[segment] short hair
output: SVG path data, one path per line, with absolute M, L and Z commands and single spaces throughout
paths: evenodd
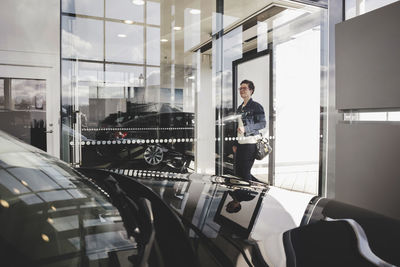
M 229 202 L 226 207 L 226 211 L 229 213 L 236 213 L 240 211 L 241 209 L 241 205 L 239 201 L 233 200 Z
M 252 94 L 254 94 L 255 88 L 254 83 L 252 81 L 248 80 L 244 79 L 246 80 L 243 80 L 240 84 L 240 85 L 243 84 L 247 84 L 248 88 L 252 91 Z

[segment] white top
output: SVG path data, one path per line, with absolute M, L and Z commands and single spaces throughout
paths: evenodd
M 238 143 L 241 144 L 256 144 L 258 139 L 261 137 L 258 135 L 249 136 L 245 136 L 244 133 L 239 133 L 239 131 L 237 135 L 238 139 Z M 244 125 L 241 116 L 238 119 L 238 126 L 240 127 L 244 127 Z

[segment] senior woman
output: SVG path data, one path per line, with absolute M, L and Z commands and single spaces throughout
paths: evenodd
M 243 80 L 240 84 L 240 95 L 244 102 L 237 108 L 237 114 L 241 115 L 238 119 L 237 135 L 238 139 L 235 143 L 232 148 L 235 155 L 235 174 L 240 177 L 246 180 L 258 180 L 250 173 L 255 160 L 257 140 L 260 138 L 259 133 L 260 130 L 266 127 L 266 122 L 264 110 L 262 106 L 251 98 L 255 90 L 254 82 L 247 80 Z

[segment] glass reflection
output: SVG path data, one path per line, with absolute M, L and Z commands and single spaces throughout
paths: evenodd
M 36 169 L 24 168 L 9 168 L 8 171 L 14 176 L 18 179 L 26 186 L 33 190 L 37 191 L 44 190 L 51 190 L 58 189 L 61 187 L 49 177 L 45 175 L 44 174 L 44 173 Z
M 63 58 L 73 58 L 97 60 L 103 60 L 103 29 L 102 31 L 103 22 L 100 20 L 91 19 L 87 18 L 73 17 L 62 15 L 62 45 L 61 49 Z
M 147 10 L 146 13 L 147 17 L 146 19 L 148 24 L 159 25 L 160 25 L 161 16 L 160 9 L 161 3 L 159 2 L 150 1 L 146 1 L 146 6 Z
M 154 27 L 147 27 L 146 29 L 147 31 L 146 35 L 147 33 L 146 39 L 147 37 L 146 52 L 146 58 L 147 64 L 151 65 L 155 65 L 159 66 L 160 64 L 160 28 Z
M 184 85 L 184 67 L 182 57 L 184 39 L 181 30 L 184 23 L 182 14 L 176 14 L 175 19 L 169 15 L 177 11 L 174 6 L 165 2 L 147 1 L 140 2 L 124 1 L 119 4 L 106 0 L 104 15 L 98 14 L 90 18 L 69 7 L 69 12 L 64 11 L 63 22 L 63 57 L 78 59 L 79 63 L 63 61 L 63 124 L 63 158 L 71 159 L 70 153 L 74 153 L 74 158 L 79 160 L 78 164 L 89 166 L 124 166 L 128 164 L 140 169 L 157 168 L 171 168 L 176 171 L 186 171 L 193 157 L 193 134 L 194 119 L 192 105 L 193 98 L 192 87 L 186 89 Z M 89 34 L 84 34 L 86 30 L 94 27 L 94 32 L 104 32 L 104 36 L 100 34 L 98 40 L 92 40 Z M 101 48 L 96 55 L 84 51 L 90 45 Z M 67 1 L 63 4 L 65 11 L 72 2 Z M 191 14 L 189 6 L 186 13 L 199 18 L 199 14 Z M 162 16 L 166 19 L 167 24 L 161 26 Z M 72 140 L 81 140 L 77 147 Z M 169 40 L 161 45 L 161 39 Z M 69 16 L 76 11 L 76 17 Z M 95 20 L 100 23 L 93 23 L 90 19 Z M 104 37 L 104 45 L 100 42 Z
M 144 22 L 144 7 L 139 5 L 135 5 L 132 1 L 120 0 L 105 0 L 106 10 L 106 17 L 109 18 L 124 20 L 130 20 L 134 22 Z M 103 15 L 102 13 L 101 16 Z
M 0 170 L 0 175 L 1 179 L 0 180 L 0 184 L 6 188 L 11 192 L 13 192 L 17 194 L 26 193 L 30 192 L 30 191 L 27 187 L 23 186 L 20 182 L 7 172 L 4 170 Z M 18 191 L 14 190 L 17 189 Z
M 59 232 L 75 229 L 78 229 L 79 225 L 78 217 L 77 215 L 74 215 L 70 216 L 66 216 L 58 218 L 52 218 L 50 221 L 55 230 Z
M 85 15 L 98 16 L 102 16 L 104 12 L 104 7 L 103 0 L 78 0 L 80 1 L 72 0 L 63 0 L 62 3 L 62 12 L 68 13 Z
M 263 0 L 265 6 L 239 4 L 233 1 L 224 1 L 224 27 L 230 23 L 233 28 L 223 35 L 222 54 L 224 66 L 220 69 L 216 66 L 216 79 L 222 79 L 221 95 L 216 92 L 217 102 L 222 104 L 216 107 L 220 115 L 217 119 L 221 119 L 224 123 L 218 130 L 216 136 L 219 154 L 223 153 L 223 161 L 217 159 L 219 169 L 222 173 L 233 174 L 234 155 L 231 150 L 231 144 L 236 138 L 236 126 L 224 119 L 230 117 L 241 102 L 236 90 L 238 83 L 244 79 L 252 80 L 256 87 L 254 99 L 263 105 L 266 115 L 272 120 L 264 133 L 272 140 L 272 145 L 277 147 L 268 158 L 261 161 L 256 161 L 252 169 L 252 174 L 258 179 L 265 182 L 275 182 L 279 186 L 286 184 L 285 179 L 295 176 L 299 178 L 296 184 L 288 183 L 291 189 L 296 186 L 296 190 L 317 194 L 319 151 L 320 142 L 319 138 L 321 115 L 320 91 L 324 88 L 324 81 L 320 79 L 321 65 L 326 55 L 322 51 L 321 46 L 323 38 L 321 30 L 326 18 L 326 9 L 300 4 L 295 8 L 290 8 L 284 4 L 279 6 L 271 5 Z M 299 139 L 299 134 L 304 136 L 300 139 L 305 140 L 310 148 L 307 155 L 298 151 L 293 152 L 293 144 L 289 146 L 290 140 Z M 291 99 L 303 99 L 293 104 L 285 101 L 287 91 L 292 96 L 298 92 L 302 95 Z M 294 71 L 292 59 L 296 57 L 304 57 L 296 62 L 302 62 L 303 67 Z M 221 17 L 216 15 L 213 30 L 218 30 L 218 25 L 221 25 Z M 286 124 L 297 116 L 302 116 L 301 120 L 295 119 L 296 123 Z M 308 81 L 308 86 L 303 88 L 301 80 Z M 235 25 L 235 18 L 243 20 L 239 25 Z M 285 58 L 291 52 L 295 52 L 295 56 L 291 55 L 289 61 Z M 306 130 L 299 132 L 293 129 L 304 129 L 304 125 L 308 125 Z M 216 39 L 213 44 L 217 46 L 221 43 Z M 258 12 L 256 16 L 251 16 L 253 10 Z M 284 47 L 288 48 L 285 53 L 281 52 Z M 291 81 L 296 81 L 296 85 L 290 85 Z M 225 16 L 229 16 L 233 20 L 225 19 Z M 220 136 L 224 141 L 218 142 Z M 307 69 L 307 73 L 299 71 Z M 219 53 L 213 48 L 213 53 Z M 306 61 L 309 67 L 304 67 Z M 302 156 L 295 156 L 299 152 Z M 267 59 L 262 62 L 264 56 Z
M 116 62 L 121 62 L 143 64 L 144 58 L 144 44 L 143 33 L 144 27 L 137 25 L 129 25 L 121 23 L 111 22 L 107 21 L 105 25 L 105 56 L 107 61 Z
M 88 262 L 84 265 L 115 265 L 115 261 L 109 254 L 128 250 L 130 255 L 136 253 L 137 243 L 132 239 L 127 238 L 125 229 L 118 211 L 96 188 L 92 187 L 90 183 L 86 184 L 84 179 L 75 173 L 75 178 L 70 177 L 71 173 L 63 169 L 64 165 L 55 159 L 50 159 L 35 153 L 25 151 L 20 153 L 29 153 L 32 160 L 26 163 L 24 167 L 14 166 L 9 160 L 8 164 L 3 164 L 0 169 L 0 190 L 2 211 L 0 215 L 0 226 L 2 239 L 9 245 L 8 254 L 3 256 L 3 262 L 13 262 L 24 265 L 35 265 L 39 262 L 45 262 L 50 266 L 66 265 L 71 266 L 78 262 Z M 6 158 L 11 154 L 15 154 L 19 152 L 8 152 L 7 147 L 1 151 L 1 157 Z M 20 261 L 16 260 L 15 255 L 25 255 Z M 43 162 L 45 166 L 35 166 L 35 162 Z M 86 225 L 84 221 L 97 221 Z M 0 136 L 2 144 L 6 137 Z M 14 148 L 19 148 L 14 143 Z
M 43 150 L 46 150 L 46 81 L 42 80 L 3 78 L 1 79 L 2 85 L 0 96 L 3 107 L 0 111 L 0 127 L 3 131 L 7 132 L 16 137 Z
M 234 155 L 231 148 L 236 136 L 234 122 L 228 120 L 239 104 L 233 63 L 241 60 L 249 62 L 254 55 L 261 53 L 270 54 L 272 48 L 284 47 L 293 38 L 300 40 L 302 32 L 313 31 L 312 45 L 319 43 L 322 35 L 318 34 L 325 19 L 322 9 L 291 1 L 283 1 L 278 5 L 267 0 L 249 3 L 226 0 L 222 1 L 214 0 L 176 3 L 167 1 L 84 1 L 78 5 L 70 0 L 63 0 L 62 31 L 62 55 L 63 159 L 80 166 L 185 172 L 233 174 Z M 263 64 L 264 68 L 249 68 L 249 73 L 268 81 L 261 85 L 257 82 L 256 93 L 260 99 L 267 115 L 274 119 L 276 105 L 280 100 L 274 100 L 282 91 L 272 91 L 280 86 L 281 68 L 286 61 L 275 51 L 275 61 Z M 254 175 L 263 181 L 273 180 L 274 156 L 255 164 Z M 88 15 L 84 7 L 89 2 L 95 5 L 101 2 L 106 9 Z M 284 120 L 276 123 L 272 121 L 268 133 L 274 146 L 275 131 L 274 125 L 283 126 Z M 306 56 L 300 41 L 291 47 L 295 51 Z M 322 58 L 322 47 L 315 50 L 310 58 Z M 317 75 L 314 71 L 303 75 L 315 81 Z M 313 121 L 313 133 L 320 125 Z M 313 95 L 312 106 L 319 105 Z M 217 9 L 222 2 L 224 7 L 222 12 Z M 322 71 L 320 64 L 314 70 L 315 63 L 312 70 Z
M 252 230 L 253 226 L 258 214 L 263 197 L 265 192 L 263 191 L 262 193 L 248 189 L 237 188 L 229 191 L 225 192 L 219 205 L 217 211 L 215 215 L 215 221 L 219 223 L 222 227 L 221 231 L 232 231 L 237 234 L 248 236 Z

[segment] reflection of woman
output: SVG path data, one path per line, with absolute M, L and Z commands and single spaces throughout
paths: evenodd
M 254 176 L 251 175 L 251 169 L 254 163 L 256 151 L 256 143 L 259 136 L 259 130 L 265 128 L 266 124 L 265 116 L 263 107 L 258 103 L 252 100 L 251 96 L 252 96 L 255 90 L 253 82 L 248 80 L 243 80 L 240 85 L 240 95 L 244 102 L 237 108 L 237 113 L 241 115 L 238 120 L 237 136 L 238 138 L 233 147 L 233 151 L 236 157 L 235 164 L 235 173 L 237 176 L 247 180 L 256 180 Z
M 228 191 L 228 194 L 232 197 L 232 201 L 229 202 L 226 207 L 226 211 L 229 213 L 236 213 L 240 211 L 241 207 L 240 201 L 249 201 L 255 198 L 255 196 L 259 193 L 249 190 L 238 189 L 233 191 Z

